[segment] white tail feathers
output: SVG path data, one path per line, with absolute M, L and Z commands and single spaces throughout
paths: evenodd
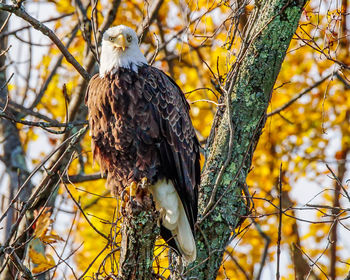
M 173 185 L 170 181 L 163 180 L 158 182 L 149 188 L 151 192 L 155 201 L 157 210 L 159 210 L 161 214 L 162 224 L 164 227 L 171 231 L 178 248 L 182 256 L 187 263 L 193 262 L 196 258 L 196 249 L 194 237 L 183 206 L 181 200 L 178 195 Z
M 178 225 L 176 229 L 171 231 L 174 236 L 175 236 L 175 240 L 180 251 L 180 252 L 184 258 L 187 263 L 193 262 L 196 258 L 196 249 L 194 237 L 185 212 L 182 204 L 180 200 L 180 212 L 179 216 Z

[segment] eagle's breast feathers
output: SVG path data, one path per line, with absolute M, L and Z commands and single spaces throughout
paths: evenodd
M 153 187 L 151 190 L 153 197 L 161 199 L 156 203 L 157 208 L 162 207 L 169 210 L 163 219 L 163 224 L 161 232 L 164 239 L 169 239 L 173 234 L 178 235 L 177 244 L 172 241 L 167 242 L 174 247 L 179 247 L 179 243 L 183 243 L 185 248 L 179 248 L 181 253 L 187 256 L 188 260 L 193 261 L 193 252 L 186 252 L 187 248 L 195 253 L 194 240 L 180 240 L 185 235 L 180 232 L 180 223 L 187 224 L 181 220 L 187 218 L 190 228 L 186 230 L 186 225 L 181 227 L 183 231 L 194 231 L 194 226 L 197 216 L 197 189 L 199 182 L 200 171 L 199 158 L 199 144 L 189 116 L 189 105 L 180 89 L 172 79 L 156 68 L 144 64 L 138 67 L 138 72 L 132 69 L 120 67 L 104 76 L 96 75 L 90 80 L 85 100 L 89 110 L 89 119 L 92 141 L 92 148 L 94 157 L 100 164 L 102 170 L 107 173 L 107 183 L 115 194 L 120 194 L 126 186 L 132 182 L 138 182 L 146 177 Z M 178 212 L 171 210 L 175 204 L 166 208 L 171 201 L 166 199 L 180 199 Z M 181 219 L 181 211 L 185 213 Z

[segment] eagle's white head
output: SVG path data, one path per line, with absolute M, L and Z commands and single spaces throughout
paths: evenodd
M 100 67 L 99 71 L 100 77 L 104 77 L 108 73 L 111 71 L 114 71 L 120 67 L 127 68 L 131 69 L 137 72 L 137 67 L 143 64 L 147 64 L 147 60 L 142 53 L 138 45 L 138 38 L 134 30 L 129 27 L 122 25 L 118 25 L 110 28 L 103 34 L 101 55 L 100 62 Z

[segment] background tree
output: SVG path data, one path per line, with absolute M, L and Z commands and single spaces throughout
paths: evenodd
M 349 82 L 348 0 L 311 1 L 305 8 L 303 1 L 183 1 L 113 1 L 109 2 L 60 0 L 53 2 L 26 2 L 0 3 L 0 52 L 1 128 L 3 152 L 2 201 L 0 263 L 1 279 L 28 278 L 57 279 L 68 278 L 105 279 L 119 274 L 120 224 L 119 201 L 110 197 L 98 172 L 98 166 L 91 166 L 90 138 L 87 134 L 86 109 L 82 102 L 89 77 L 96 72 L 101 35 L 109 26 L 124 23 L 135 26 L 144 52 L 150 62 L 168 72 L 181 86 L 191 104 L 193 121 L 201 141 L 207 144 L 203 150 L 203 171 L 200 201 L 200 213 L 197 234 L 199 256 L 197 262 L 184 271 L 170 253 L 161 240 L 157 240 L 153 259 L 149 263 L 156 279 L 196 277 L 200 279 L 249 279 L 272 278 L 266 271 L 288 279 L 341 279 L 347 276 L 350 262 L 345 240 L 348 235 L 348 207 L 350 200 L 347 192 L 349 135 Z M 286 50 L 287 56 L 279 73 Z

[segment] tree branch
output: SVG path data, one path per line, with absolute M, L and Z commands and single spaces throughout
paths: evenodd
M 34 28 L 38 30 L 51 39 L 51 41 L 55 44 L 65 57 L 69 63 L 71 63 L 73 66 L 80 74 L 85 80 L 90 80 L 90 74 L 83 68 L 66 48 L 61 41 L 50 28 L 49 28 L 41 22 L 29 15 L 22 7 L 18 7 L 1 3 L 0 4 L 0 10 L 6 11 L 14 14 L 31 24 Z
M 308 93 L 313 89 L 316 88 L 326 80 L 334 75 L 334 73 L 333 73 L 326 76 L 320 80 L 315 83 L 311 86 L 300 93 L 298 94 L 285 104 L 275 110 L 270 113 L 267 114 L 267 117 L 270 117 L 274 115 L 279 113 L 287 108 L 303 96 Z
M 67 177 L 69 178 L 63 178 L 64 182 L 67 183 L 79 183 L 83 182 L 96 180 L 103 179 L 103 178 L 101 175 L 101 173 L 96 173 L 94 174 L 83 174 L 71 175 Z
M 223 253 L 233 230 L 237 227 L 240 221 L 240 216 L 246 214 L 245 202 L 241 196 L 241 188 L 244 184 L 251 165 L 252 156 L 266 119 L 266 113 L 275 81 L 279 72 L 288 47 L 299 21 L 305 1 L 274 0 L 270 1 L 259 1 L 249 20 L 250 24 L 245 33 L 246 37 L 236 61 L 227 77 L 226 84 L 222 89 L 229 101 L 230 110 L 224 107 L 220 107 L 214 121 L 214 125 L 208 143 L 208 156 L 204 166 L 201 181 L 199 202 L 200 214 L 207 212 L 206 217 L 202 217 L 199 225 L 206 236 L 211 240 L 208 251 L 203 238 L 200 233 L 196 233 L 198 259 L 190 267 L 189 275 L 201 279 L 215 279 L 222 260 Z M 215 202 L 209 211 L 205 210 L 210 200 Z M 217 186 L 215 197 L 212 198 L 213 186 Z M 222 172 L 221 179 L 216 183 L 217 178 Z M 220 172 L 222 166 L 226 167 Z M 230 159 L 226 165 L 226 159 Z

